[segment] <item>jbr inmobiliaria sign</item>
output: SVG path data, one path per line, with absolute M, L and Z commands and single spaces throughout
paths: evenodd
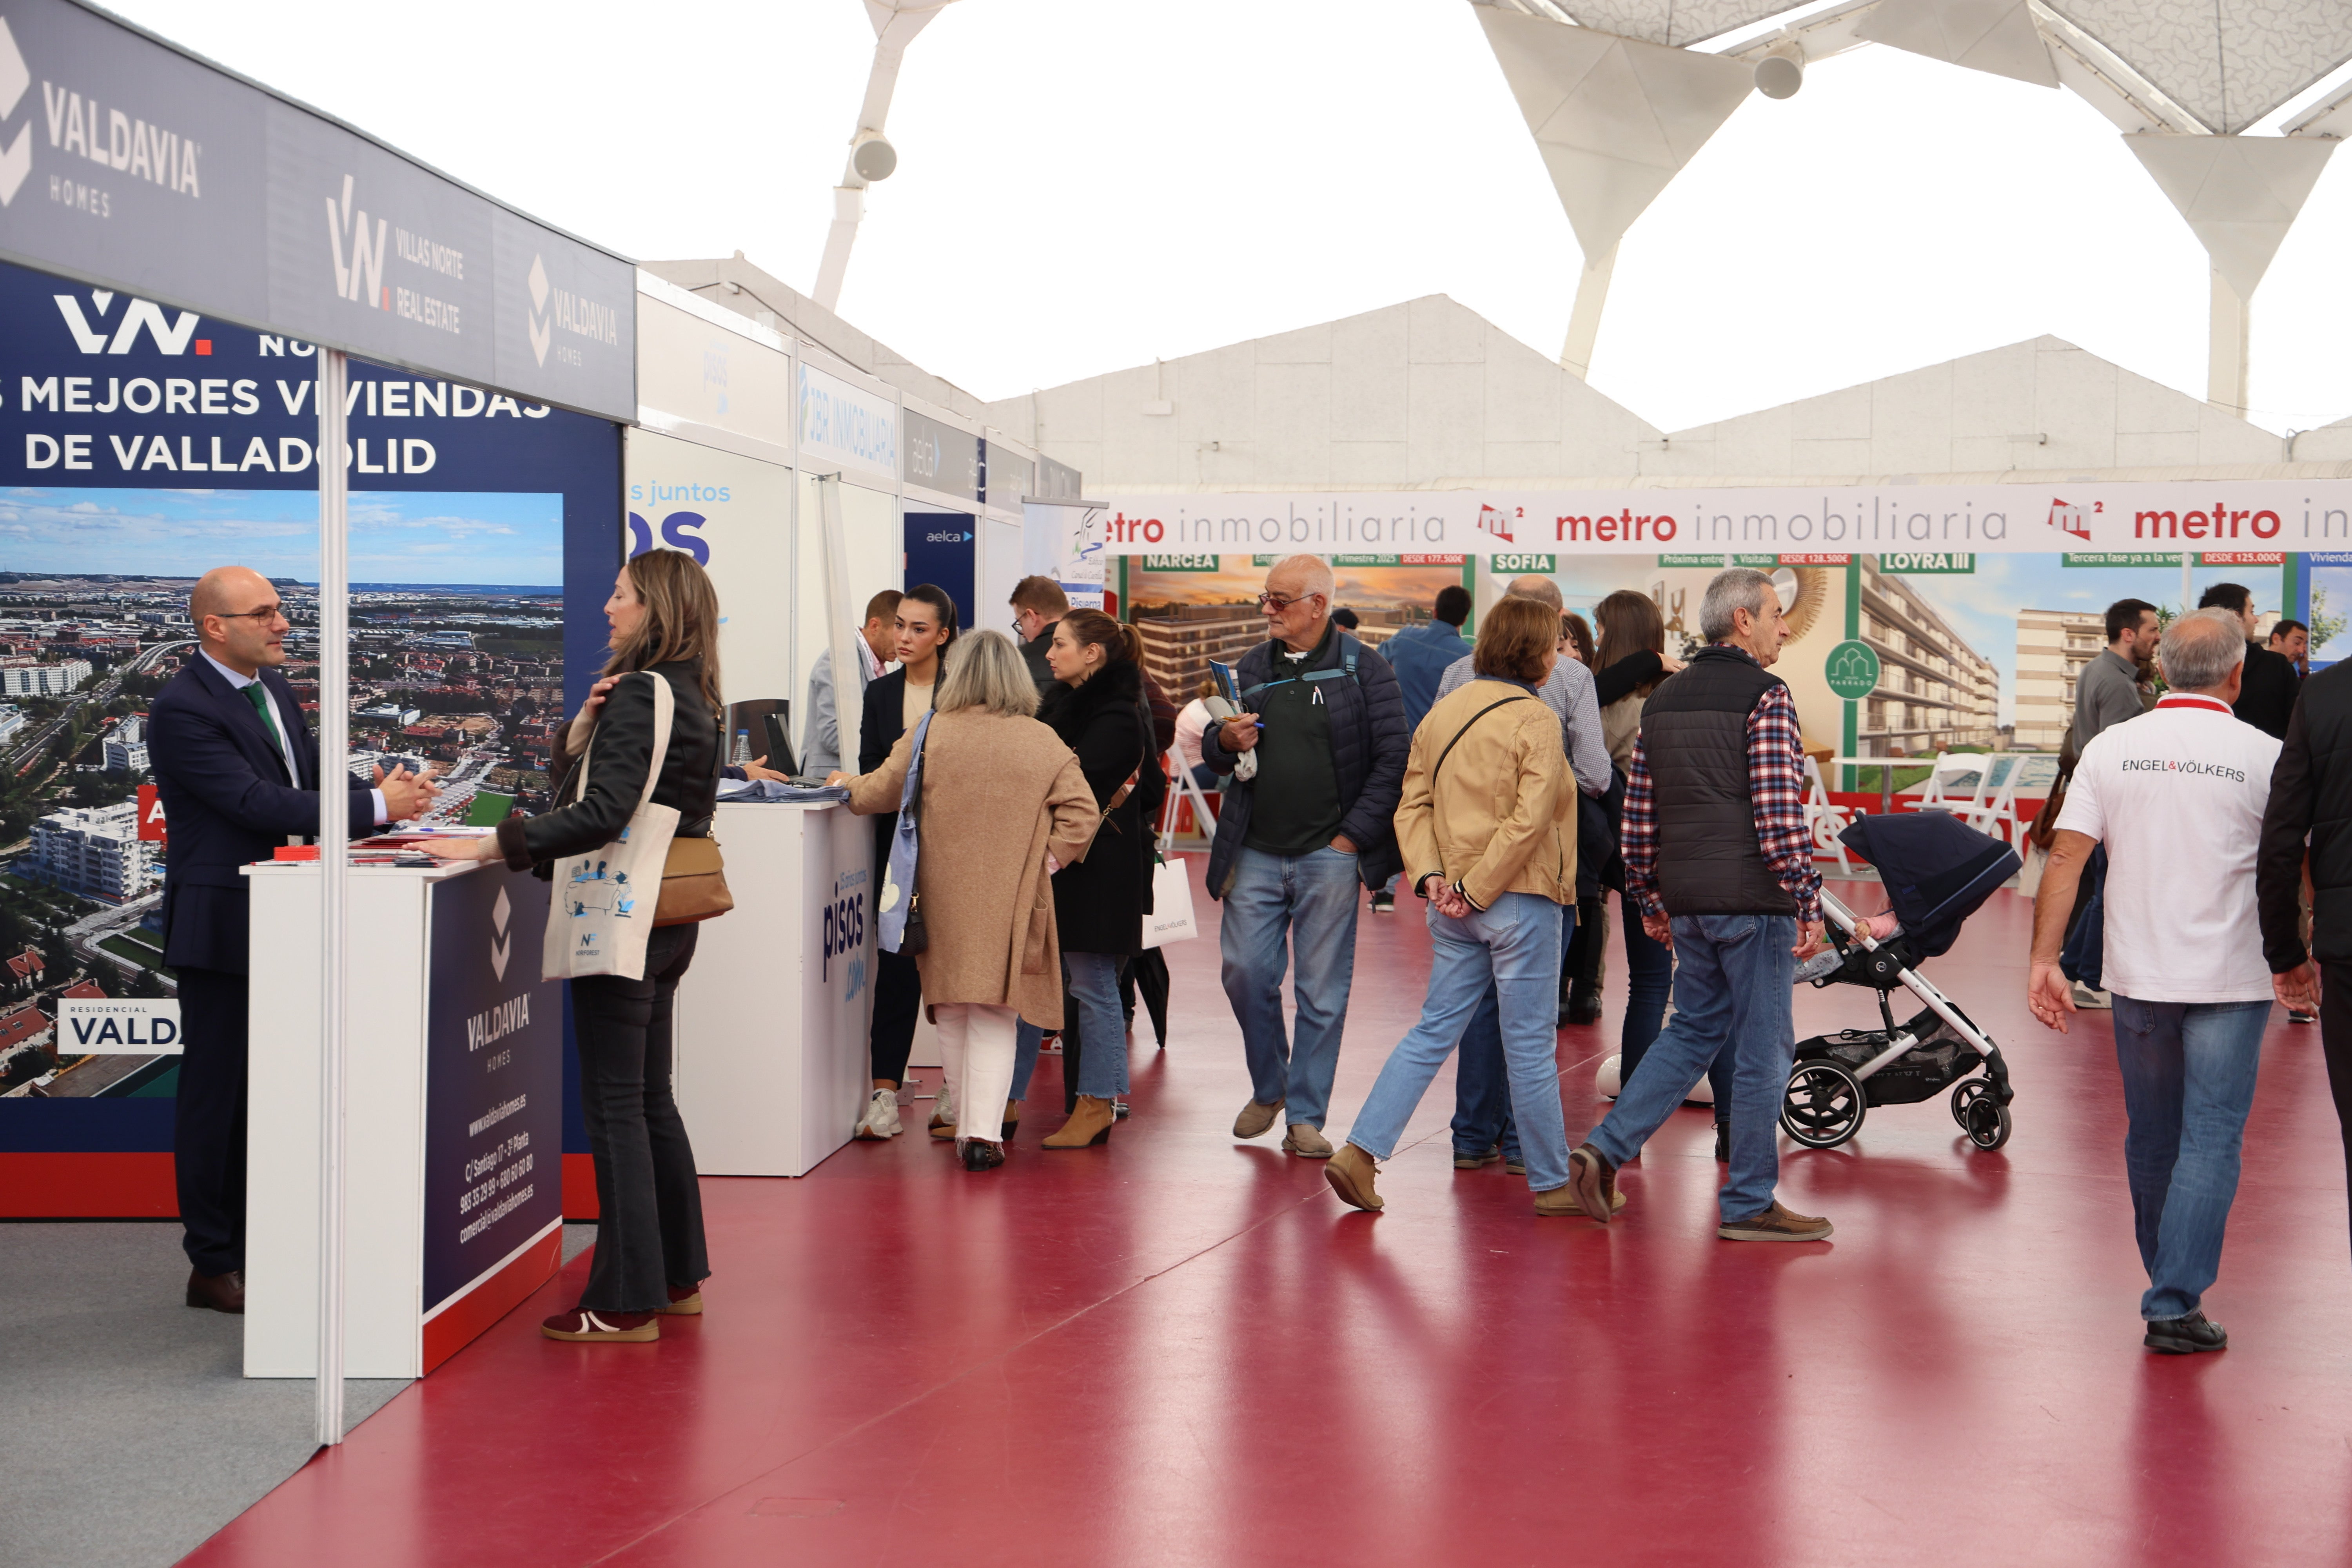
M 484 384 L 623 420 L 635 418 L 634 270 L 626 261 L 536 222 L 340 124 L 70 0 L 11 0 L 0 18 L 0 255 L 139 296 L 149 312 L 174 306 L 302 337 L 386 363 Z M 155 321 L 145 314 L 108 329 L 111 337 Z

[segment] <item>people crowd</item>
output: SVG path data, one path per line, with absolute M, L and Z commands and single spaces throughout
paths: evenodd
M 1278 560 L 1255 599 L 1266 636 L 1177 707 L 1146 667 L 1139 632 L 1039 576 L 1016 585 L 1007 634 L 963 626 L 953 596 L 932 584 L 874 595 L 852 641 L 857 699 L 830 650 L 815 665 L 804 706 L 803 757 L 873 823 L 877 924 L 867 1096 L 854 1137 L 896 1138 L 919 1018 L 934 1026 L 945 1079 L 928 1129 L 972 1173 L 1005 1164 L 1041 1055 L 1060 1053 L 1065 1111 L 1045 1151 L 1105 1150 L 1129 1107 L 1137 1001 L 1165 1043 L 1169 972 L 1145 942 L 1171 789 L 1213 806 L 1203 892 L 1217 904 L 1222 982 L 1251 1087 L 1231 1131 L 1314 1162 L 1345 1205 L 1381 1212 L 1381 1169 L 1443 1065 L 1456 1058 L 1453 1163 L 1524 1177 L 1535 1214 L 1611 1225 L 1630 1205 L 1618 1177 L 1680 1105 L 1711 1100 L 1720 1163 L 1716 1235 L 1733 1241 L 1823 1242 L 1835 1227 L 1780 1201 L 1777 1128 L 1792 1065 L 1796 967 L 1824 946 L 1823 892 L 1804 800 L 1807 763 L 1793 697 L 1773 668 L 1791 629 L 1769 574 L 1728 566 L 1705 588 L 1697 639 L 1671 653 L 1657 601 L 1626 589 L 1573 614 L 1549 575 L 1513 578 L 1468 637 L 1471 595 L 1448 586 L 1421 620 L 1371 645 L 1322 558 Z M 2280 619 L 2260 642 L 2254 596 L 2224 583 L 2176 619 L 2135 598 L 2107 608 L 2105 649 L 2081 673 L 2057 784 L 2026 839 L 2039 867 L 2026 1001 L 2036 1019 L 2063 1033 L 2084 1007 L 2112 1006 L 2147 1348 L 2187 1354 L 2227 1346 L 2201 1303 L 2216 1279 L 2272 1002 L 2318 1026 L 2352 1177 L 2352 671 L 2307 672 L 2309 629 Z M 613 657 L 556 747 L 557 808 L 431 849 L 539 872 L 620 839 L 648 808 L 676 820 L 669 875 L 710 835 L 722 771 L 719 604 L 706 574 L 683 553 L 653 551 L 624 565 L 606 607 Z M 663 1315 L 698 1312 L 709 1273 L 692 1148 L 671 1089 L 674 998 L 709 910 L 670 919 L 668 879 L 638 976 L 576 973 L 570 983 L 602 1229 L 582 1299 L 542 1331 L 580 1343 L 653 1340 Z M 225 568 L 196 596 L 206 664 L 156 703 L 158 747 L 234 761 L 285 798 L 257 833 L 314 827 L 318 799 L 276 675 L 284 626 L 262 579 Z M 1432 953 L 1424 1000 L 1336 1144 L 1328 1134 L 1362 910 L 1392 916 L 1403 893 L 1422 906 Z M 183 1160 L 192 1305 L 241 1310 L 238 1167 Z M 1559 1030 L 1599 1022 L 1612 892 L 1626 983 L 1612 1108 L 1577 1137 L 1562 1106 Z M 194 1093 L 243 1021 L 194 982 L 238 965 L 170 925 L 193 1027 L 180 1115 L 192 1149 L 231 1114 Z M 379 778 L 350 795 L 354 830 L 402 817 L 432 797 L 430 778 Z M 165 757 L 175 837 L 201 837 L 207 818 Z M 173 885 L 166 921 L 197 895 Z

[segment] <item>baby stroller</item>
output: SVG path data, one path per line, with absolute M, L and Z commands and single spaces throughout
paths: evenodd
M 1885 941 L 1873 941 L 1860 917 L 1825 890 L 1822 898 L 1832 947 L 1806 966 L 1828 966 L 1809 977 L 1817 987 L 1843 983 L 1874 990 L 1884 1027 L 1814 1037 L 1797 1045 L 1780 1122 L 1789 1136 L 1808 1148 L 1832 1148 L 1856 1136 L 1869 1107 L 1921 1102 L 1957 1082 L 1949 1101 L 1953 1117 L 1977 1149 L 2000 1149 L 2011 1136 L 2012 1091 L 1999 1047 L 1916 968 L 1949 950 L 1965 921 L 2021 865 L 2007 845 L 1937 811 L 1864 816 L 1843 831 L 1842 841 L 1878 868 L 1900 928 Z M 1898 1028 L 1887 1000 L 1895 988 L 1906 988 L 1927 1005 Z

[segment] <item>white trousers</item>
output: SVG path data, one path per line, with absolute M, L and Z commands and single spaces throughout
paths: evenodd
M 953 1097 L 960 1142 L 970 1137 L 997 1143 L 1004 1108 L 1010 1098 L 1015 1058 L 1018 1016 L 1013 1008 L 982 1005 L 937 1004 L 932 1010 L 943 1068 Z

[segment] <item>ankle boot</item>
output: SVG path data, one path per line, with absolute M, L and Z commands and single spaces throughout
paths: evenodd
M 1000 1131 L 1003 1141 L 1010 1143 L 1019 1127 L 1021 1100 L 1008 1100 Z
M 1111 1100 L 1080 1094 L 1071 1116 L 1062 1128 L 1043 1141 L 1043 1147 L 1050 1149 L 1070 1149 L 1107 1143 L 1116 1120 Z

